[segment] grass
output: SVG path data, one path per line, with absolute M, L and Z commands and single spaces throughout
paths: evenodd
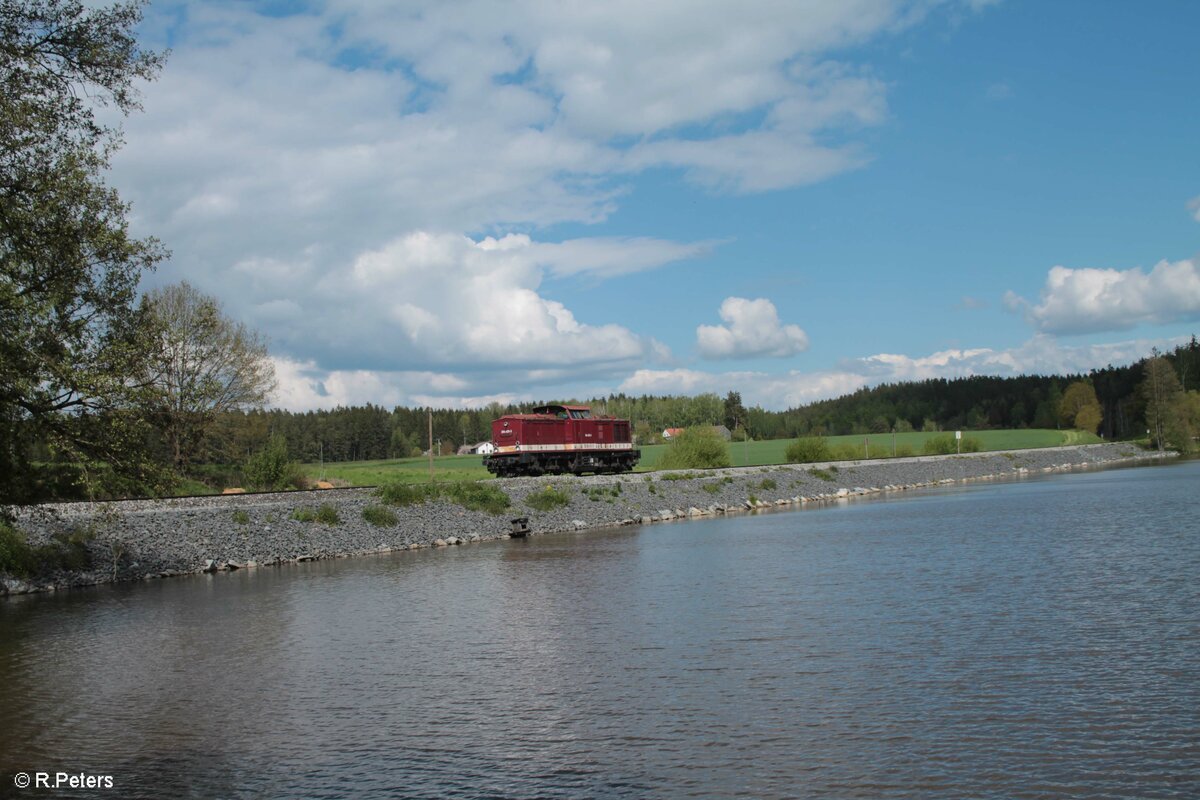
M 529 494 L 524 501 L 526 505 L 538 511 L 547 512 L 555 508 L 566 506 L 570 503 L 570 498 L 566 493 L 551 486 L 547 486 L 540 490 Z
M 1013 430 L 993 430 L 963 431 L 963 435 L 979 440 L 982 451 L 997 451 L 1070 445 L 1103 443 L 1103 439 L 1095 435 L 1077 431 L 1045 429 L 1017 429 Z M 758 442 L 727 443 L 731 459 L 734 467 L 777 465 L 787 463 L 786 450 L 795 440 L 784 439 Z M 858 459 L 890 457 L 892 452 L 892 433 L 823 437 L 832 450 L 841 452 L 836 455 Z M 910 432 L 895 434 L 898 455 L 923 453 L 927 439 L 946 435 L 946 433 Z M 656 470 L 667 445 L 642 446 L 642 455 L 636 471 L 645 472 Z M 868 443 L 864 449 L 864 438 Z
M 297 507 L 292 514 L 292 519 L 301 522 L 319 522 L 326 525 L 334 525 L 340 523 L 340 515 L 335 507 L 327 503 L 316 508 L 308 507 Z
M 302 465 L 302 470 L 312 481 L 320 478 L 349 486 L 381 486 L 385 484 L 429 485 L 430 478 L 428 458 L 416 458 Z M 964 435 L 978 440 L 983 451 L 995 451 L 1068 445 L 1102 443 L 1102 438 L 1082 432 L 1042 429 L 964 431 Z M 823 437 L 837 457 L 851 459 L 889 457 L 892 453 L 892 433 Z M 785 450 L 796 440 L 726 443 L 732 466 L 770 466 L 788 463 Z M 478 455 L 438 457 L 434 459 L 434 477 L 437 484 L 482 481 L 491 478 Z M 923 454 L 927 440 L 945 433 L 910 432 L 895 434 L 897 456 Z M 642 473 L 656 470 L 669 445 L 641 446 L 642 457 L 636 471 Z
M 382 505 L 374 504 L 364 508 L 361 513 L 363 519 L 374 527 L 393 527 L 399 524 L 399 517 L 392 510 L 387 507 Z
M 495 514 L 501 514 L 511 506 L 511 499 L 497 485 L 476 481 L 461 481 L 449 483 L 406 483 L 398 481 L 384 484 L 376 490 L 376 495 L 385 503 L 395 506 L 410 506 L 430 501 L 445 500 L 469 509 Z

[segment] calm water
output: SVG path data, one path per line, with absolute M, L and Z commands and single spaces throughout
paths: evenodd
M 900 797 L 1198 797 L 1200 785 L 1200 462 L 966 488 L 822 509 L 507 542 L 100 589 L 0 603 L 0 796 L 37 796 L 11 785 L 17 770 L 113 775 L 115 789 L 80 793 L 89 797 Z

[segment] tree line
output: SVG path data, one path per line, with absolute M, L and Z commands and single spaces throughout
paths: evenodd
M 489 439 L 492 419 L 529 410 L 540 402 L 465 410 L 364 406 L 301 413 L 263 409 L 275 385 L 266 343 L 258 333 L 226 317 L 217 301 L 184 282 L 143 291 L 139 281 L 170 255 L 159 241 L 129 234 L 128 207 L 103 179 L 121 137 L 104 105 L 124 115 L 138 110 L 137 82 L 157 77 L 164 55 L 140 49 L 135 37 L 143 3 L 136 0 L 105 6 L 70 0 L 8 0 L 0 4 L 0 259 L 0 508 L 50 499 L 159 493 L 212 465 L 235 465 L 275 482 L 288 462 L 353 461 L 409 457 L 430 449 L 446 455 L 460 446 Z M 581 401 L 603 413 L 632 420 L 639 444 L 655 443 L 667 427 L 726 426 L 734 438 L 767 439 L 880 431 L 1074 426 L 1102 432 L 1109 439 L 1147 436 L 1157 444 L 1190 449 L 1200 425 L 1200 349 L 1194 337 L 1189 343 L 1131 365 L 1070 376 L 975 377 L 877 386 L 839 398 L 778 412 L 744 405 L 739 391 L 683 397 L 615 394 Z
M 557 400 L 591 406 L 594 412 L 630 419 L 640 445 L 658 443 L 665 428 L 724 424 L 736 438 L 772 439 L 917 430 L 935 431 L 1028 428 L 1075 428 L 1097 432 L 1110 440 L 1150 438 L 1180 447 L 1200 430 L 1200 418 L 1188 412 L 1188 403 L 1198 403 L 1200 379 L 1200 344 L 1195 338 L 1165 354 L 1155 354 L 1128 366 L 1109 366 L 1084 374 L 1060 376 L 977 376 L 880 385 L 841 397 L 781 411 L 743 406 L 740 394 L 642 395 L 611 394 L 603 397 Z M 285 438 L 290 459 L 302 462 L 376 460 L 419 456 L 429 451 L 428 420 L 432 416 L 434 454 L 452 455 L 459 445 L 490 440 L 491 422 L 504 414 L 526 413 L 544 401 L 492 405 L 476 409 L 387 408 L 371 405 L 302 412 L 278 410 L 233 411 L 220 415 L 197 459 L 212 463 L 238 463 L 260 449 L 273 433 Z M 1157 380 L 1159 400 L 1155 401 L 1151 375 Z

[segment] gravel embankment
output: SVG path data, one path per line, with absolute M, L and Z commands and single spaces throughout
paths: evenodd
M 1161 457 L 1125 443 L 965 455 L 613 476 L 519 478 L 495 481 L 513 502 L 505 514 L 493 515 L 442 502 L 397 508 L 398 526 L 377 528 L 363 520 L 362 509 L 379 502 L 368 489 L 356 489 L 276 494 L 49 505 L 18 511 L 18 526 L 34 545 L 47 542 L 55 533 L 89 530 L 93 571 L 61 573 L 30 582 L 0 575 L 0 595 L 230 569 L 257 568 L 309 560 L 463 544 L 509 537 L 514 517 L 528 517 L 531 534 L 653 522 L 824 502 L 846 497 L 918 489 L 935 485 L 1153 460 Z M 569 505 L 541 513 L 525 505 L 526 496 L 549 485 L 567 493 Z M 334 525 L 293 520 L 293 511 L 325 504 L 336 507 L 340 521 Z

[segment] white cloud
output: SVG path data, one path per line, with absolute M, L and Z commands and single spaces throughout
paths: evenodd
M 1144 323 L 1163 323 L 1200 318 L 1200 271 L 1193 259 L 1170 262 L 1163 260 L 1148 273 L 1137 268 L 1126 270 L 1084 268 L 1079 270 L 1056 265 L 1050 270 L 1038 304 L 1033 305 L 1011 292 L 1005 295 L 1005 304 L 1010 310 L 1025 309 L 1026 318 L 1041 331 L 1064 334 L 1127 330 Z
M 671 168 L 712 189 L 751 193 L 810 183 L 868 163 L 861 130 L 887 120 L 887 83 L 858 59 L 856 46 L 912 27 L 935 5 L 919 0 L 809 0 L 788 5 L 679 0 L 556 5 L 533 0 L 389 3 L 328 0 L 296 5 L 296 13 L 258 13 L 245 2 L 164 0 L 148 6 L 145 29 L 174 51 L 159 80 L 145 88 L 144 112 L 125 121 L 127 145 L 114 160 L 113 182 L 133 206 L 135 232 L 161 237 L 176 255 L 146 282 L 150 285 L 186 278 L 267 334 L 286 367 L 288 403 L 492 396 L 525 379 L 537 389 L 574 380 L 616 381 L 638 367 L 670 360 L 660 342 L 605 320 L 595 308 L 568 308 L 543 290 L 544 279 L 577 276 L 604 279 L 703 256 L 719 244 L 622 235 L 540 243 L 533 232 L 561 223 L 597 223 L 611 216 L 636 175 Z M 769 318 L 725 317 L 701 347 L 720 356 L 795 354 L 808 345 L 802 330 L 779 322 L 772 305 Z M 460 375 L 464 386 L 440 390 L 418 385 L 433 375 Z
M 1200 195 L 1188 202 L 1188 208 L 1192 213 L 1195 220 L 1200 222 Z
M 775 410 L 782 410 L 848 394 L 864 387 L 890 383 L 941 378 L 950 379 L 982 375 L 1078 374 L 1109 365 L 1127 364 L 1144 357 L 1155 347 L 1165 351 L 1185 342 L 1187 337 L 1164 339 L 1140 339 L 1093 345 L 1065 346 L 1053 336 L 1038 334 L 1015 348 L 998 350 L 987 348 L 952 349 L 921 356 L 883 353 L 848 361 L 835 370 L 808 373 L 792 371 L 782 374 L 749 371 L 711 372 L 688 369 L 658 370 L 642 369 L 625 379 L 618 387 L 619 391 L 634 394 L 681 394 L 741 392 L 745 403 Z
M 726 324 L 715 326 L 702 325 L 697 328 L 697 345 L 702 356 L 713 359 L 763 356 L 788 357 L 808 349 L 808 337 L 799 326 L 793 324 L 781 325 L 774 303 L 762 298 L 752 300 L 730 296 L 720 306 L 719 315 Z
M 589 274 L 599 277 L 610 277 L 652 269 L 676 261 L 707 255 L 717 243 L 711 242 L 681 243 L 644 237 L 613 237 L 609 238 L 580 238 L 557 243 L 544 243 L 532 245 L 534 258 L 557 276 Z

